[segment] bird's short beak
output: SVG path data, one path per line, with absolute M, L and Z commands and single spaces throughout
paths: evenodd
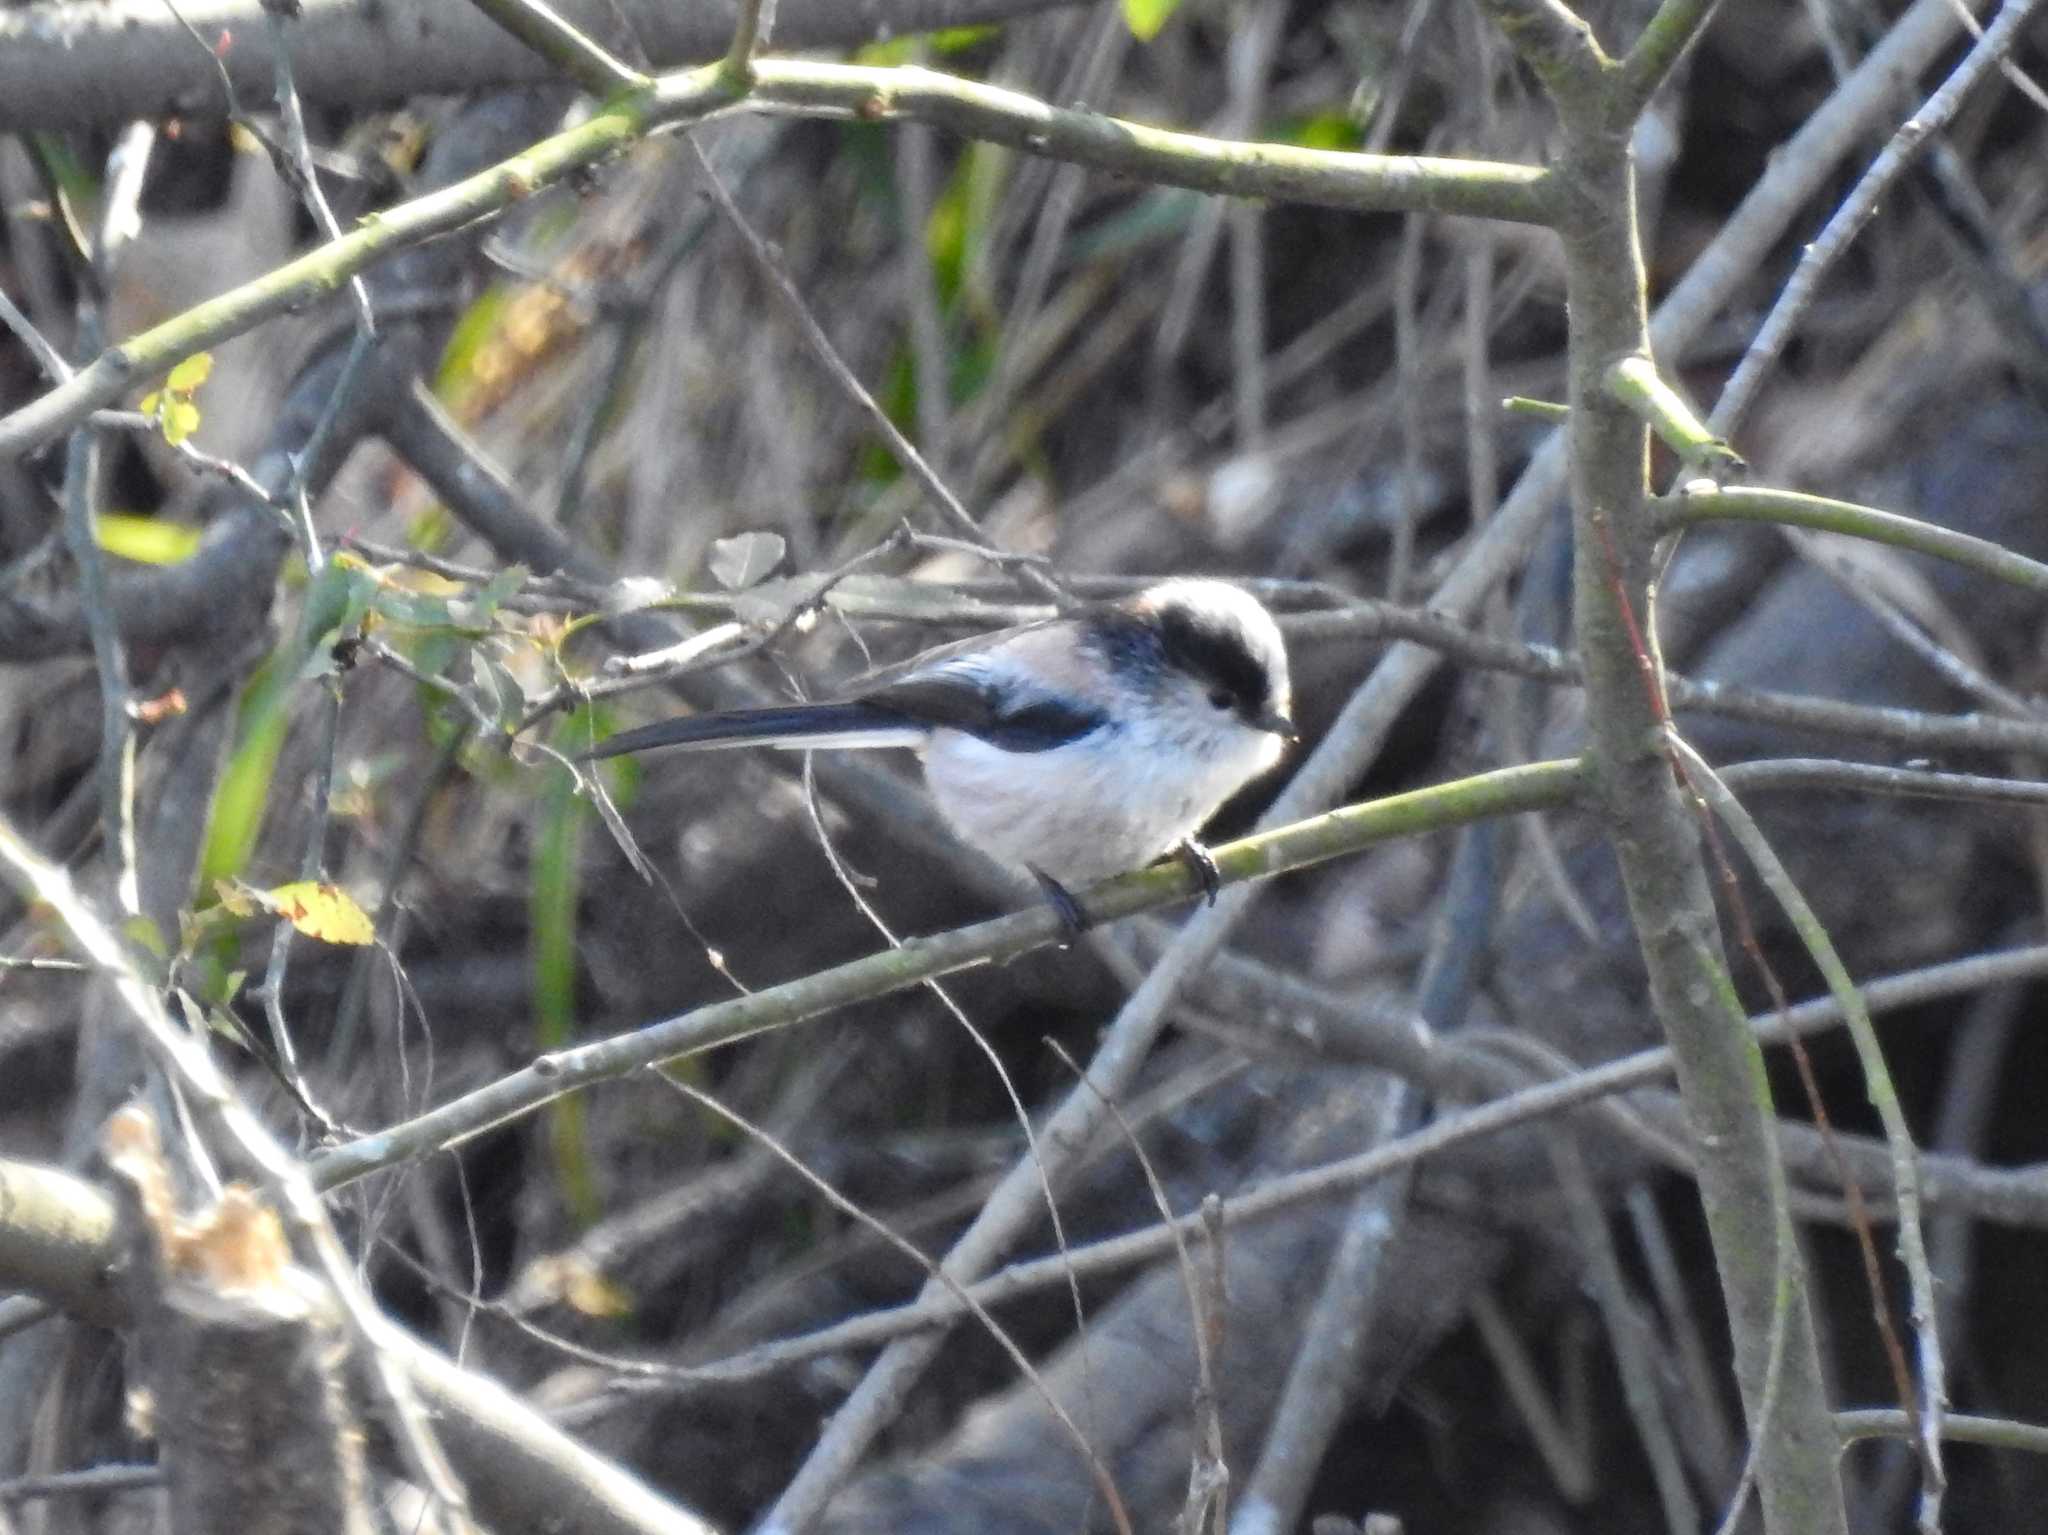
M 1267 711 L 1250 721 L 1258 729 L 1278 736 L 1290 743 L 1294 742 L 1299 738 L 1295 723 L 1285 714 L 1278 711 Z

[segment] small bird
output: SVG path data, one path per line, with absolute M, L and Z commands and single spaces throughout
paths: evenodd
M 584 755 L 595 759 L 659 747 L 910 748 L 922 755 L 928 789 L 950 826 L 967 844 L 1033 873 L 1064 922 L 1078 932 L 1088 919 L 1069 889 L 1179 853 L 1194 866 L 1213 902 L 1218 885 L 1216 867 L 1194 835 L 1231 795 L 1276 764 L 1295 735 L 1284 641 L 1272 616 L 1254 597 L 1220 580 L 1181 578 L 1058 618 L 956 642 L 871 675 L 845 700 L 683 716 L 619 733 Z

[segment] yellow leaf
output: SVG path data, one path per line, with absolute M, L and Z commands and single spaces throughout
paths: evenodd
M 328 943 L 359 946 L 373 943 L 375 934 L 371 920 L 349 894 L 334 884 L 304 880 L 253 893 L 263 906 L 291 923 L 299 932 Z
M 201 352 L 187 358 L 172 369 L 165 381 L 166 390 L 174 394 L 190 394 L 206 381 L 212 369 L 213 360 L 209 352 Z
M 200 412 L 188 399 L 174 398 L 165 407 L 162 418 L 164 435 L 167 441 L 175 445 L 185 440 L 195 431 L 200 423 Z
M 554 1255 L 535 1259 L 519 1278 L 518 1289 L 536 1300 L 565 1304 L 585 1315 L 600 1318 L 616 1318 L 631 1314 L 633 1296 L 583 1256 Z
M 1161 31 L 1180 4 L 1180 0 L 1123 0 L 1124 17 L 1131 32 L 1140 43 L 1149 41 Z
M 176 564 L 190 557 L 196 550 L 201 536 L 198 530 L 166 522 L 156 518 L 103 512 L 97 519 L 97 541 L 104 550 L 126 560 L 156 565 Z
M 148 416 L 155 416 L 163 399 L 162 391 L 151 391 L 142 398 L 138 408 L 141 413 Z
M 593 1267 L 578 1263 L 566 1277 L 562 1298 L 574 1310 L 586 1316 L 597 1318 L 616 1318 L 628 1315 L 632 1312 L 632 1298 L 623 1288 Z

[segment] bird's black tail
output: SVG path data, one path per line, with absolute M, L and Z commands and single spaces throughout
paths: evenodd
M 784 706 L 680 716 L 618 733 L 580 756 L 584 761 L 663 747 L 680 747 L 699 750 L 759 746 L 806 748 L 864 748 L 916 746 L 925 738 L 926 729 L 898 714 L 873 705 L 855 702 Z

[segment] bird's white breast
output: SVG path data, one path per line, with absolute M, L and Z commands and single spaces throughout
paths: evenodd
M 1194 834 L 1241 786 L 1276 762 L 1283 746 L 1278 738 L 1224 722 L 1181 728 L 1129 723 L 1104 727 L 1066 745 L 1035 753 L 1009 752 L 959 730 L 936 730 L 924 752 L 927 780 L 934 800 L 962 838 L 1002 861 L 1034 867 L 1065 885 L 1078 886 L 1151 863 Z

